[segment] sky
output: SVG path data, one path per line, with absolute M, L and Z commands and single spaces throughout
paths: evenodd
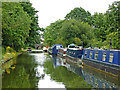
M 109 5 L 111 5 L 115 0 L 30 0 L 30 2 L 34 5 L 32 5 L 35 9 L 36 10 L 40 12 L 37 13 L 39 18 L 38 19 L 39 21 L 38 22 L 40 27 L 43 28 L 47 28 L 45 27 L 50 25 L 50 23 L 52 23 L 60 19 L 62 19 L 63 20 L 66 15 L 67 14 L 72 10 L 77 7 L 81 7 L 87 11 L 89 11 L 92 15 L 96 12 L 101 13 L 105 13 L 108 9 Z M 119 0 L 116 0 L 117 1 Z

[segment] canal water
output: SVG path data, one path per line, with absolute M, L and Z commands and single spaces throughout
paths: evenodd
M 100 72 L 95 71 L 88 68 L 84 66 L 83 67 L 79 67 L 71 63 L 63 62 L 66 61 L 57 56 L 52 56 L 47 54 L 41 53 L 27 53 L 21 55 L 16 58 L 16 63 L 13 65 L 12 66 L 14 67 L 9 69 L 9 73 L 5 72 L 3 75 L 2 80 L 2 88 L 67 88 L 65 89 L 70 88 L 120 88 L 120 83 L 119 79 L 115 77 L 109 76 Z

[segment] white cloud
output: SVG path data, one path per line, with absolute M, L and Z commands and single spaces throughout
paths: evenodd
M 104 13 L 108 8 L 110 3 L 111 5 L 113 1 L 114 3 L 114 0 L 30 0 L 30 1 L 33 5 L 34 8 L 40 12 L 38 12 L 39 20 L 39 26 L 44 28 L 50 24 L 51 23 L 59 19 L 64 19 L 64 18 L 66 15 L 68 13 L 73 9 L 76 7 L 81 7 L 88 11 L 92 14 L 94 14 L 94 12 Z

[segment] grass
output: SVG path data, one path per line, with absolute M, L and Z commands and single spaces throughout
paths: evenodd
M 17 52 L 10 47 L 8 46 L 5 51 L 5 48 L 2 47 L 1 50 L 4 51 L 0 53 L 2 56 L 0 60 L 0 64 L 3 64 L 1 65 L 2 67 L 1 66 L 2 70 L 0 70 L 1 74 L 2 73 L 7 70 L 8 70 L 9 73 L 9 70 L 7 69 L 12 68 L 10 67 L 16 63 L 15 59 L 14 61 L 15 57 L 16 57 L 21 53 L 27 50 L 25 49 L 21 50 L 18 52 Z M 11 59 L 11 60 L 10 61 L 10 59 Z

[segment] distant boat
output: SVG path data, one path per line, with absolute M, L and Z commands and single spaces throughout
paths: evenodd
M 58 49 L 63 48 L 63 46 L 59 44 L 58 45 L 54 45 L 48 49 L 48 53 L 50 54 L 57 55 L 58 53 Z
M 48 47 L 43 47 L 43 51 L 46 52 L 48 51 Z
M 62 48 L 58 49 L 58 55 L 64 57 L 66 56 L 67 48 Z
M 30 46 L 27 50 L 29 52 L 33 51 L 32 50 Z

